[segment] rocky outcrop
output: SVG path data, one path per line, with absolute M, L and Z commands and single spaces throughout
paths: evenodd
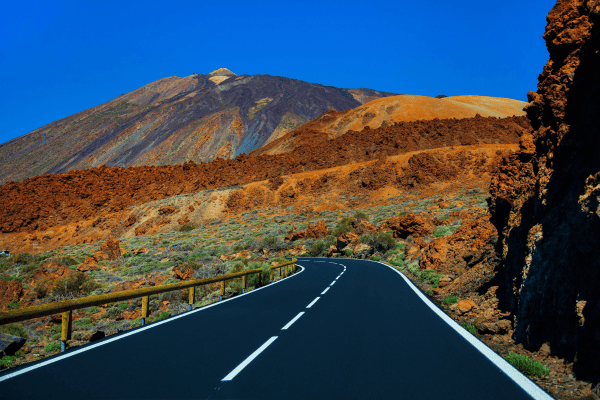
M 499 233 L 497 251 L 503 260 L 497 276 L 499 304 L 513 314 L 514 339 L 530 350 L 538 350 L 546 342 L 553 354 L 575 362 L 574 370 L 579 379 L 600 380 L 600 246 L 600 73 L 600 3 L 595 0 L 559 0 L 547 16 L 548 23 L 544 35 L 550 58 L 539 77 L 538 92 L 528 94 L 529 104 L 525 110 L 536 132 L 521 137 L 519 152 L 504 158 L 492 180 L 490 188 L 492 221 Z
M 4 355 L 13 356 L 25 343 L 27 339 L 7 334 L 0 332 L 0 360 Z
M 386 226 L 393 231 L 393 236 L 396 238 L 400 238 L 405 239 L 409 236 L 420 237 L 430 235 L 435 227 L 433 223 L 425 217 L 410 213 L 401 216 L 395 217 L 387 221 Z
M 295 225 L 293 225 L 292 230 L 286 235 L 285 239 L 288 241 L 294 241 L 300 239 L 317 239 L 326 237 L 331 231 L 327 228 L 323 219 L 317 221 L 317 223 L 313 225 L 314 224 L 309 223 L 307 229 L 304 231 L 295 231 Z

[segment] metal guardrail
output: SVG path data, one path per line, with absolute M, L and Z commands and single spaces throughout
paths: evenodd
M 138 289 L 86 297 L 27 307 L 15 310 L 0 312 L 0 325 L 16 322 L 62 313 L 61 353 L 65 351 L 66 341 L 71 339 L 72 327 L 72 311 L 79 309 L 142 297 L 142 312 L 141 325 L 144 326 L 148 314 L 149 296 L 162 293 L 189 288 L 189 310 L 191 310 L 195 300 L 195 287 L 218 282 L 221 283 L 219 302 L 221 301 L 225 290 L 225 282 L 237 278 L 242 278 L 242 293 L 244 293 L 247 283 L 247 276 L 257 273 L 262 275 L 262 269 L 258 268 L 219 276 Z M 282 277 L 282 268 L 285 267 L 283 277 L 287 277 L 289 265 L 294 271 L 297 259 L 271 267 L 270 280 L 273 280 L 274 269 L 279 269 L 279 276 Z

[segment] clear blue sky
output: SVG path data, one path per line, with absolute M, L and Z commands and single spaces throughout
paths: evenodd
M 365 87 L 383 91 L 432 96 L 443 94 L 450 96 L 467 94 L 506 97 L 526 101 L 526 92 L 536 89 L 537 77 L 549 56 L 542 37 L 546 23 L 545 19 L 555 0 L 455 1 L 442 0 L 294 1 L 126 1 L 45 1 L 0 0 L 0 144 L 56 120 L 99 104 L 165 76 L 185 76 L 195 72 L 206 74 L 220 67 L 228 68 L 238 74 L 270 74 L 345 88 Z

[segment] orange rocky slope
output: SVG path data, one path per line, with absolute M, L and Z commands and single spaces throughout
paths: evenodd
M 277 154 L 289 151 L 298 145 L 299 141 L 298 135 L 307 130 L 325 134 L 328 139 L 334 138 L 342 135 L 348 131 L 362 131 L 367 125 L 370 129 L 391 125 L 397 122 L 410 122 L 414 121 L 455 118 L 459 119 L 477 116 L 503 118 L 511 116 L 525 116 L 523 109 L 527 104 L 526 102 L 504 98 L 471 95 L 448 97 L 440 99 L 425 96 L 413 95 L 401 95 L 380 98 L 353 109 L 342 111 L 330 110 L 314 120 L 275 140 L 255 151 L 254 154 Z

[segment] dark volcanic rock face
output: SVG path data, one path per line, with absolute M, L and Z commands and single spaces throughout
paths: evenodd
M 126 167 L 130 166 L 180 164 L 187 161 L 204 162 L 219 158 L 231 159 L 242 153 L 248 153 L 331 109 L 339 111 L 354 108 L 362 104 L 361 99 L 373 99 L 394 94 L 361 89 L 348 90 L 269 75 L 238 76 L 225 69 L 220 69 L 208 75 L 194 74 L 184 78 L 174 77 L 164 78 L 103 104 L 52 123 L 23 136 L 0 145 L 0 183 L 19 180 L 46 173 L 59 173 L 102 165 Z
M 574 361 L 578 378 L 598 382 L 600 378 L 600 95 L 600 1 L 559 0 L 547 17 L 548 24 L 544 36 L 551 57 L 539 77 L 538 92 L 528 94 L 530 104 L 525 110 L 536 132 L 521 137 L 521 151 L 504 159 L 490 185 L 492 220 L 500 235 L 498 250 L 504 260 L 498 276 L 503 282 L 498 294 L 515 317 L 514 338 L 531 350 L 538 350 L 546 341 L 555 354 Z

